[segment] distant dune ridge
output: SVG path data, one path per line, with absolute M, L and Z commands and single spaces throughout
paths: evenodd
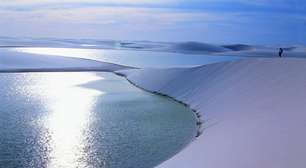
M 196 52 L 215 53 L 229 51 L 227 48 L 221 46 L 204 43 L 194 42 L 186 42 L 182 43 L 177 43 L 170 47 L 170 50 L 185 52 L 191 52 L 198 53 Z
M 57 47 L 79 48 L 98 49 L 115 49 L 138 50 L 158 51 L 169 52 L 174 52 L 196 54 L 206 54 L 226 56 L 254 57 L 277 57 L 279 49 L 281 47 L 284 49 L 284 56 L 291 57 L 306 57 L 306 47 L 297 45 L 293 46 L 262 46 L 258 45 L 238 44 L 212 44 L 200 42 L 179 42 L 175 43 L 167 42 L 137 41 L 125 41 L 105 40 L 83 39 L 64 39 L 42 38 L 38 39 L 26 38 L 16 38 L 0 37 L 0 47 Z
M 241 44 L 233 44 L 231 45 L 224 45 L 221 47 L 227 48 L 233 51 L 237 51 L 250 50 L 255 48 L 249 45 Z

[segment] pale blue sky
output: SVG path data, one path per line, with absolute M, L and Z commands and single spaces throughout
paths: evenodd
M 180 41 L 198 41 L 214 43 L 241 43 L 264 44 L 306 44 L 306 1 L 300 0 L 214 0 L 85 0 L 1 0 L 0 9 L 0 36 L 29 37 L 83 38 L 126 40 Z

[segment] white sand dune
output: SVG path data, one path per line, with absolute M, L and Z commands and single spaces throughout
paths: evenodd
M 180 153 L 159 166 L 159 168 L 290 168 L 304 168 L 306 164 L 306 135 L 304 131 L 306 127 L 306 74 L 306 60 L 294 58 L 277 59 L 270 58 L 266 59 L 252 59 L 230 62 L 213 64 L 194 68 L 176 69 L 149 69 L 127 70 L 117 72 L 125 76 L 133 83 L 147 90 L 165 94 L 189 105 L 200 113 L 204 122 L 202 126 L 204 129 L 203 134 Z

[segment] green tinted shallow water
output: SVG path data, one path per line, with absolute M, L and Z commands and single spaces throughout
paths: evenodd
M 31 73 L 9 74 L 1 73 L 0 79 L 0 167 L 11 168 L 44 168 L 130 168 L 151 168 L 164 161 L 178 152 L 192 140 L 196 130 L 196 123 L 195 118 L 191 110 L 178 103 L 167 98 L 151 94 L 134 87 L 124 79 L 109 73 Z

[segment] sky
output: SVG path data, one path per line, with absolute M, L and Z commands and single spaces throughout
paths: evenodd
M 234 43 L 263 44 L 270 44 L 274 45 L 283 44 L 306 44 L 306 1 L 302 0 L 187 0 L 0 0 L 0 36 L 13 37 L 30 37 L 37 38 L 41 37 L 64 38 L 75 38 L 127 40 L 174 41 L 196 41 L 221 44 Z

